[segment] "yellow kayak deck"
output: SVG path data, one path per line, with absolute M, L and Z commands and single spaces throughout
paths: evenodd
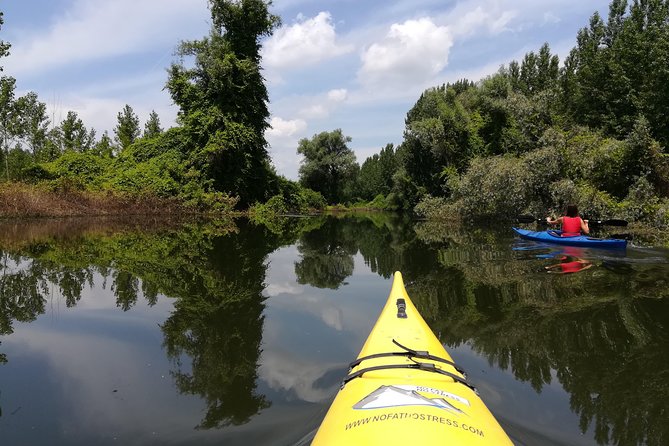
M 511 441 L 449 355 L 418 312 L 406 292 L 401 274 L 396 271 L 390 294 L 381 314 L 325 417 L 312 443 L 313 446 L 332 445 L 380 445 L 384 446 L 418 444 L 463 445 L 513 445 Z

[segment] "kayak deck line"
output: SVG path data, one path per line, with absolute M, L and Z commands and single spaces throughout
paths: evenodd
M 407 294 L 400 272 L 395 272 L 391 289 L 379 316 L 356 359 L 349 364 L 349 371 L 315 435 L 311 446 L 405 446 L 409 444 L 445 444 L 463 446 L 513 446 L 512 442 L 482 400 L 478 392 L 425 321 Z
M 348 375 L 342 382 L 341 388 L 343 389 L 347 383 L 356 378 L 362 377 L 363 374 L 374 371 L 396 369 L 414 369 L 437 373 L 450 377 L 456 382 L 464 385 L 471 389 L 478 395 L 478 391 L 475 386 L 467 382 L 464 378 L 460 377 L 455 374 L 439 368 L 434 364 L 414 361 L 414 364 L 389 364 L 369 367 L 361 369 Z
M 364 361 L 377 358 L 393 356 L 406 357 L 412 360 L 415 358 L 420 359 L 427 359 L 448 364 L 454 368 L 466 378 L 466 372 L 454 362 L 447 359 L 432 355 L 427 351 L 413 350 L 401 344 L 394 339 L 392 339 L 392 343 L 407 351 L 401 352 L 386 352 L 369 355 L 359 358 L 349 364 L 349 372 L 354 368 Z

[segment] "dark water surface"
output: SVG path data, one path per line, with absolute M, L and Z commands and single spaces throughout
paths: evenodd
M 402 218 L 377 215 L 371 218 L 310 218 L 286 220 L 268 228 L 244 222 L 182 225 L 147 222 L 40 221 L 0 224 L 0 445 L 285 445 L 308 444 L 336 392 L 347 365 L 357 355 L 389 292 L 393 270 L 402 270 L 408 292 L 427 321 L 480 391 L 483 399 L 518 445 L 668 445 L 669 439 L 669 251 L 660 248 L 631 246 L 624 252 L 567 249 L 519 241 L 509 228 L 462 230 L 412 222 Z

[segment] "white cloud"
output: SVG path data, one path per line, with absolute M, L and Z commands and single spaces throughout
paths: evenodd
M 423 82 L 433 77 L 446 67 L 450 48 L 453 44 L 451 33 L 447 27 L 437 26 L 430 18 L 422 18 L 417 20 L 408 20 L 401 24 L 393 24 L 382 42 L 372 44 L 362 55 L 362 66 L 358 73 L 359 80 L 366 85 L 404 86 Z
M 341 55 L 352 51 L 353 47 L 349 45 L 341 45 L 337 43 L 335 28 L 330 12 L 320 12 L 316 17 L 304 20 L 300 15 L 294 25 L 280 28 L 265 43 L 263 51 L 263 60 L 268 67 L 283 68 L 290 68 L 301 67 L 314 64 L 323 60 Z
M 492 34 L 498 34 L 509 29 L 509 25 L 512 21 L 517 16 L 517 12 L 513 10 L 500 11 L 493 7 L 478 6 L 466 12 L 461 11 L 452 18 L 453 23 L 452 28 L 453 32 L 456 37 L 466 37 L 476 34 L 480 34 L 481 30 L 485 30 Z
M 271 128 L 266 131 L 266 136 L 271 139 L 290 137 L 303 131 L 306 129 L 306 122 L 301 119 L 286 120 L 280 117 L 273 117 L 270 122 Z
M 329 91 L 327 95 L 329 100 L 330 100 L 334 102 L 341 102 L 345 100 L 346 100 L 348 93 L 346 89 L 334 89 Z
M 21 40 L 13 44 L 12 55 L 7 62 L 7 68 L 16 74 L 40 72 L 45 69 L 80 63 L 92 64 L 97 61 L 112 57 L 130 54 L 137 54 L 152 48 L 169 46 L 168 54 L 177 45 L 179 38 L 186 39 L 205 34 L 208 29 L 206 22 L 208 12 L 204 1 L 200 1 L 196 8 L 191 0 L 173 0 L 166 2 L 159 0 L 118 0 L 111 2 L 102 2 L 95 0 L 80 0 L 73 3 L 71 9 L 58 17 L 51 27 L 34 31 L 31 36 L 24 35 Z M 174 29 L 178 29 L 185 34 L 175 40 Z
M 297 178 L 297 173 L 299 166 L 299 159 L 296 153 L 299 139 L 302 138 L 307 127 L 306 121 L 298 118 L 294 119 L 285 119 L 275 116 L 270 121 L 271 128 L 266 131 L 265 135 L 270 147 L 270 154 L 273 162 L 279 173 L 293 179 Z

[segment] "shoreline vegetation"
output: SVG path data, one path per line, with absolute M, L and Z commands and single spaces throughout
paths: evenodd
M 285 178 L 274 170 L 264 133 L 269 127 L 269 96 L 262 74 L 261 43 L 282 23 L 269 9 L 273 2 L 261 0 L 208 0 L 213 26 L 203 39 L 179 43 L 165 86 L 178 110 L 176 126 L 163 131 L 155 111 L 141 130 L 138 118 L 129 104 L 119 114 L 114 134 L 99 137 L 71 110 L 61 123 L 50 122 L 44 105 L 33 92 L 15 98 L 16 79 L 3 75 L 0 82 L 0 218 L 114 215 L 248 216 L 256 222 L 270 222 L 283 216 L 380 210 L 407 213 L 429 221 L 512 222 L 517 215 L 560 216 L 568 203 L 576 204 L 583 216 L 600 219 L 624 219 L 658 233 L 669 229 L 669 71 L 669 4 L 662 0 L 643 2 L 611 1 L 606 20 L 596 11 L 587 26 L 578 32 L 576 45 L 562 62 L 547 43 L 477 82 L 466 79 L 426 89 L 406 114 L 403 142 L 398 145 L 388 144 L 359 165 L 343 129 L 322 132 L 300 140 L 295 152 L 302 157 L 298 182 Z M 10 56 L 10 44 L 0 40 L 0 59 Z
M 179 200 L 171 198 L 163 198 L 150 195 L 138 196 L 76 190 L 53 191 L 32 185 L 19 183 L 5 183 L 0 185 L 0 219 L 78 217 L 87 217 L 102 216 L 115 217 L 135 215 L 173 216 L 195 214 L 194 209 Z

